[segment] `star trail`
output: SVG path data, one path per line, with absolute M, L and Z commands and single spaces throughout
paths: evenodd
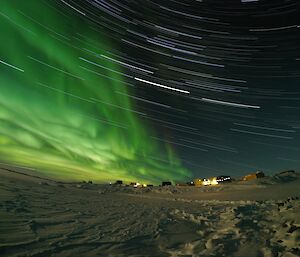
M 4 0 L 0 4 L 0 27 L 1 31 L 0 52 L 0 160 L 38 170 L 49 176 L 65 179 L 90 179 L 105 181 L 118 179 L 157 182 L 163 180 L 186 181 L 195 176 L 211 176 L 225 174 L 239 176 L 259 170 L 272 174 L 284 169 L 299 169 L 300 88 L 300 2 L 295 0 L 195 1 L 136 1 L 72 0 L 30 1 Z

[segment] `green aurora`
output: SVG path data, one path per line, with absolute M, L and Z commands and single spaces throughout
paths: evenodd
M 185 180 L 191 175 L 181 164 L 169 145 L 161 145 L 156 141 L 150 139 L 149 135 L 155 135 L 155 131 L 151 128 L 151 124 L 142 121 L 133 102 L 125 94 L 134 93 L 134 87 L 129 87 L 121 74 L 121 68 L 114 62 L 99 56 L 110 51 L 112 47 L 102 32 L 96 32 L 88 27 L 95 25 L 80 17 L 80 14 L 70 9 L 71 15 L 65 15 L 54 2 L 50 5 L 45 1 L 0 0 L 0 29 L 1 33 L 0 48 L 0 155 L 0 160 L 4 162 L 33 168 L 42 175 L 61 180 L 80 180 L 107 181 L 121 179 L 128 181 L 136 181 L 156 183 L 162 180 Z M 101 68 L 83 60 L 92 61 L 107 68 Z M 124 94 L 115 94 L 116 90 Z M 156 160 L 157 157 L 165 161 Z

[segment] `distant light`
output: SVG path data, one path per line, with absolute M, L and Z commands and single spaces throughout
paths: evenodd
M 260 0 L 241 0 L 242 3 L 257 2 Z
M 218 183 L 217 179 L 215 178 L 210 181 L 211 183 L 209 184 L 213 185 L 217 185 Z
M 210 180 L 206 179 L 204 179 L 203 182 L 202 182 L 204 186 L 210 185 Z
M 8 63 L 1 60 L 0 59 L 0 63 L 1 63 L 11 68 L 12 68 L 21 72 L 24 72 L 24 70 L 17 67 Z
M 73 6 L 63 0 L 60 1 L 63 2 L 63 3 L 71 8 L 77 12 L 85 16 L 86 16 L 86 14 Z
M 138 81 L 146 83 L 152 85 L 159 87 L 166 88 L 164 89 L 169 89 L 175 91 L 187 94 L 191 94 L 190 93 L 189 91 L 176 88 L 168 86 L 167 86 L 153 82 L 142 79 L 135 77 L 134 79 Z
M 243 104 L 235 103 L 223 101 L 213 99 L 203 98 L 199 99 L 206 102 L 208 102 L 218 104 L 231 106 L 235 107 L 244 108 L 250 108 L 259 109 L 262 107 L 258 106 Z

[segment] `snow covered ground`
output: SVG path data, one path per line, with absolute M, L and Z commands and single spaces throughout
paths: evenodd
M 300 174 L 287 174 L 250 182 L 239 182 L 213 187 L 158 187 L 139 189 L 117 186 L 86 184 L 82 183 L 66 184 L 24 175 L 9 171 L 5 168 L 0 168 L 0 256 L 112 256 L 128 256 L 132 257 L 151 256 L 176 256 L 180 257 L 195 256 L 269 256 L 280 256 L 285 257 L 300 256 Z

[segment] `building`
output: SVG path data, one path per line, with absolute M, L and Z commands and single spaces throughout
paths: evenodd
M 193 181 L 195 186 L 202 186 L 203 184 L 203 180 L 199 178 L 195 178 L 197 179 L 193 179 L 195 180 Z
M 218 176 L 216 179 L 216 180 L 218 183 L 222 183 L 231 182 L 231 177 L 229 176 L 221 175 L 223 176 Z
M 218 184 L 217 178 L 215 177 L 207 179 L 206 178 L 200 179 L 201 178 L 194 179 L 194 185 L 197 186 L 201 186 L 216 185 Z
M 253 180 L 256 179 L 265 177 L 264 173 L 260 171 L 258 171 L 255 173 L 249 174 L 245 176 L 244 176 L 242 180 L 245 181 Z

